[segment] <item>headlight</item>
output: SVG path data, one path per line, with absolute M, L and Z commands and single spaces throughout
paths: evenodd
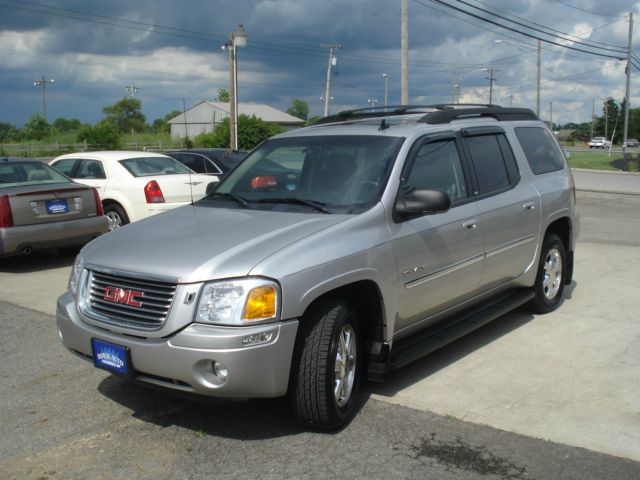
M 279 300 L 279 287 L 275 282 L 260 278 L 213 282 L 205 284 L 197 307 L 196 321 L 201 323 L 229 325 L 246 325 L 251 323 L 275 320 L 277 316 Z
M 79 285 L 84 268 L 84 260 L 80 252 L 76 257 L 74 264 L 71 271 L 68 284 L 68 288 L 72 295 L 76 296 Z

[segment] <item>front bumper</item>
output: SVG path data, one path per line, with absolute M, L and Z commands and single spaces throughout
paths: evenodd
M 74 298 L 67 292 L 58 299 L 56 316 L 61 341 L 67 349 L 87 360 L 92 362 L 91 337 L 130 348 L 134 380 L 181 391 L 211 396 L 231 398 L 266 398 L 286 395 L 298 321 L 294 320 L 252 327 L 219 327 L 193 323 L 169 337 L 159 338 L 139 338 L 112 332 L 84 322 L 78 312 Z M 255 346 L 243 346 L 243 339 L 251 335 L 266 333 L 272 333 L 271 341 Z M 228 372 L 226 381 L 221 382 L 213 370 L 213 361 L 224 364 Z

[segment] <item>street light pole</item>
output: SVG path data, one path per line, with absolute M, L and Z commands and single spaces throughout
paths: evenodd
M 329 115 L 329 103 L 331 98 L 330 93 L 330 85 L 333 67 L 337 64 L 337 57 L 334 56 L 334 50 L 341 48 L 341 44 L 323 44 L 322 46 L 329 49 L 329 54 L 326 81 L 324 101 L 324 115 L 325 117 Z
M 131 86 L 126 86 L 125 89 L 132 99 L 133 98 L 134 98 L 136 93 L 139 91 L 139 88 L 135 86 L 135 84 L 133 81 Z
M 382 74 L 385 83 L 384 96 L 384 102 L 385 112 L 388 105 L 388 85 L 389 75 L 385 73 Z
M 46 79 L 44 75 L 38 80 L 34 81 L 34 86 L 41 86 L 42 96 L 43 118 L 47 119 L 46 107 L 46 103 L 45 88 L 48 83 L 52 84 L 54 83 L 54 79 L 52 78 L 48 80 Z
M 229 41 L 223 47 L 223 49 L 228 48 L 230 53 L 230 142 L 230 148 L 233 150 L 238 150 L 238 135 L 237 131 L 238 121 L 237 73 L 237 47 L 242 47 L 246 46 L 247 40 L 247 36 L 244 28 L 241 23 L 229 36 Z
M 632 44 L 633 28 L 633 13 L 629 13 L 629 24 L 628 47 L 627 54 L 626 77 L 626 85 L 625 104 L 624 121 L 623 142 L 622 151 L 624 156 L 626 156 L 626 146 L 628 131 L 630 101 L 630 88 Z
M 408 0 L 402 0 L 401 9 L 401 105 L 408 105 L 408 93 L 409 89 L 408 84 L 408 46 L 409 42 L 408 23 Z

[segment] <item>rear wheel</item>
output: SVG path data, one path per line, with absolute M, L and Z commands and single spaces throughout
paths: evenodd
M 535 297 L 526 305 L 533 311 L 539 313 L 546 313 L 555 310 L 558 306 L 561 300 L 565 282 L 566 272 L 566 256 L 564 244 L 560 238 L 554 234 L 546 235 L 543 245 L 534 289 Z
M 129 219 L 126 213 L 122 207 L 117 204 L 111 203 L 104 206 L 104 212 L 109 221 L 109 230 L 111 231 L 121 227 L 129 223 Z
M 330 430 L 338 428 L 349 422 L 355 414 L 355 397 L 359 382 L 360 368 L 362 361 L 360 347 L 358 321 L 356 312 L 348 302 L 336 299 L 329 299 L 314 306 L 302 320 L 301 333 L 296 350 L 290 388 L 290 396 L 295 414 L 304 425 L 323 430 Z

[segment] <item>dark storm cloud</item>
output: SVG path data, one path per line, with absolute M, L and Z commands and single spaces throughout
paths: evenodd
M 221 1 L 29 0 L 0 0 L 0 53 L 5 60 L 0 68 L 4 84 L 0 99 L 7 106 L 1 119 L 20 123 L 38 110 L 38 98 L 31 81 L 43 74 L 56 76 L 56 85 L 51 88 L 51 111 L 60 116 L 77 116 L 88 122 L 100 119 L 101 108 L 121 97 L 125 85 L 136 80 L 149 120 L 177 108 L 183 96 L 188 103 L 215 97 L 216 88 L 228 88 L 228 56 L 219 49 L 238 24 L 244 24 L 249 38 L 248 46 L 239 51 L 240 100 L 268 103 L 285 111 L 295 97 L 309 101 L 313 113 L 320 112 L 327 64 L 327 49 L 320 45 L 335 42 L 342 44 L 332 84 L 336 107 L 366 106 L 367 98 L 383 99 L 383 72 L 390 75 L 390 102 L 398 103 L 400 95 L 400 0 L 249 0 Z M 429 0 L 410 0 L 410 96 L 425 101 L 447 101 L 456 76 L 465 78 L 459 82 L 463 94 L 481 99 L 488 87 L 481 67 L 495 67 L 500 70 L 496 88 L 501 101 L 514 94 L 514 100 L 530 107 L 535 58 L 530 48 L 494 44 L 495 39 L 506 39 L 534 46 L 536 41 L 451 11 Z M 569 33 L 588 33 L 589 41 L 626 44 L 626 22 L 604 26 L 616 18 L 590 14 L 565 5 L 569 2 L 581 9 L 621 17 L 631 8 L 628 1 L 616 0 L 606 2 L 567 0 L 467 0 L 478 7 L 501 11 Z M 574 51 L 571 58 L 564 49 L 544 45 L 543 97 L 558 102 L 558 115 L 562 115 L 562 102 L 590 104 L 591 97 L 619 94 L 621 86 L 618 63 L 602 68 L 606 62 Z M 555 79 L 570 78 L 573 92 Z M 450 3 L 470 8 L 452 0 Z

